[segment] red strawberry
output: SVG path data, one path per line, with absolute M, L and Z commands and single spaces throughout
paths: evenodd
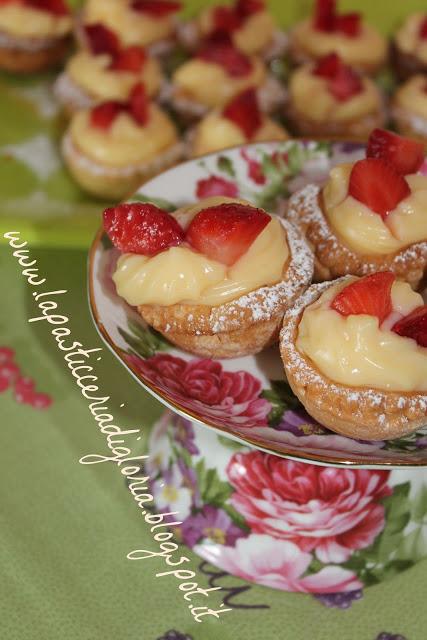
M 219 31 L 232 32 L 240 28 L 242 21 L 240 17 L 237 13 L 232 7 L 223 6 L 219 6 L 214 8 L 213 13 L 213 22 L 215 29 Z
M 262 124 L 262 118 L 258 103 L 257 94 L 255 89 L 249 88 L 238 95 L 228 104 L 223 111 L 223 115 L 228 119 L 235 123 L 243 132 L 249 141 Z
M 108 102 L 102 103 L 96 106 L 91 110 L 90 119 L 92 126 L 98 128 L 107 130 L 109 129 L 120 112 L 124 110 L 124 105 L 119 102 L 109 101 Z
M 93 23 L 95 24 L 90 24 L 84 27 L 86 37 L 88 41 L 91 52 L 95 55 L 107 53 L 113 56 L 119 52 L 120 46 L 119 38 L 117 36 L 114 32 L 100 23 Z
M 63 0 L 25 0 L 24 4 L 26 4 L 37 9 L 51 13 L 55 15 L 62 16 L 70 14 L 70 10 L 65 1 Z
M 356 12 L 352 12 L 354 13 L 349 13 L 338 16 L 335 17 L 335 30 L 339 31 L 350 37 L 356 37 L 360 34 L 361 26 L 361 14 Z
M 391 289 L 395 279 L 395 275 L 391 272 L 379 272 L 362 278 L 345 287 L 334 299 L 330 307 L 344 316 L 365 314 L 378 317 L 380 325 L 392 311 Z
M 246 18 L 265 9 L 265 4 L 264 0 L 237 0 L 235 7 L 236 13 L 243 18 Z
M 348 66 L 342 65 L 338 71 L 334 78 L 330 79 L 328 83 L 328 89 L 337 101 L 346 101 L 363 90 L 363 84 L 361 78 L 355 70 Z
M 208 257 L 229 266 L 233 264 L 246 252 L 257 237 L 270 221 L 270 216 L 263 211 L 252 206 L 235 203 L 228 203 L 207 208 L 197 214 L 188 228 L 186 238 L 191 246 Z
M 405 198 L 409 196 L 411 192 L 409 186 L 404 177 L 397 173 L 393 167 L 383 160 L 379 158 L 369 158 L 355 163 L 350 174 L 349 189 L 349 194 L 364 204 L 373 211 L 381 215 L 383 219 Z
M 114 57 L 112 62 L 109 67 L 109 69 L 119 71 L 127 71 L 135 73 L 140 72 L 146 59 L 146 52 L 142 47 L 136 46 L 130 46 L 119 51 Z
M 134 87 L 131 92 L 129 102 L 129 106 L 130 112 L 135 121 L 142 126 L 146 124 L 148 120 L 149 116 L 149 104 L 146 93 L 144 85 L 141 83 L 137 83 Z
M 217 32 L 205 40 L 197 54 L 198 57 L 209 62 L 222 66 L 230 76 L 235 77 L 244 76 L 251 72 L 252 66 L 251 59 L 235 48 L 228 33 L 223 32 Z
M 314 68 L 313 73 L 315 75 L 331 79 L 335 77 L 339 71 L 342 66 L 342 62 L 339 56 L 335 53 L 331 53 L 319 59 Z
M 399 321 L 393 326 L 392 330 L 401 336 L 415 339 L 419 346 L 427 347 L 427 305 L 424 305 L 417 308 L 408 315 Z
M 366 154 L 368 158 L 381 158 L 391 164 L 396 171 L 402 175 L 407 175 L 412 173 L 416 173 L 424 161 L 424 145 L 412 139 L 400 136 L 390 131 L 377 128 L 372 131 L 369 138 Z
M 182 3 L 177 1 L 167 0 L 134 0 L 131 5 L 131 8 L 135 11 L 149 14 L 154 17 L 162 18 L 172 13 L 178 12 L 182 7 Z
M 179 245 L 184 240 L 184 232 L 176 220 L 168 213 L 150 203 L 129 203 L 106 209 L 103 214 L 103 225 L 112 242 L 120 251 L 152 256 L 170 247 Z
M 315 7 L 314 18 L 314 24 L 315 28 L 321 31 L 331 32 L 335 29 L 336 0 L 317 0 Z
M 419 33 L 419 37 L 422 39 L 426 39 L 427 37 L 427 16 L 422 22 L 420 26 Z

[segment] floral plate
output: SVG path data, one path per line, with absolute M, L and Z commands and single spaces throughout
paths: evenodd
M 142 385 L 164 404 L 190 420 L 202 423 L 238 441 L 280 456 L 327 465 L 388 466 L 427 466 L 427 429 L 393 441 L 369 442 L 355 440 L 332 433 L 317 423 L 306 413 L 286 382 L 277 346 L 257 355 L 230 360 L 201 359 L 175 348 L 161 336 L 145 325 L 140 316 L 117 295 L 111 276 L 119 254 L 100 229 L 91 248 L 89 264 L 89 298 L 94 321 L 101 335 L 116 355 Z M 332 165 L 361 158 L 364 147 L 353 143 L 330 143 L 307 141 L 289 141 L 284 143 L 264 143 L 231 149 L 181 164 L 146 183 L 132 200 L 152 201 L 166 209 L 172 210 L 199 198 L 214 195 L 240 196 L 272 212 L 280 212 L 289 195 L 308 183 L 324 181 Z

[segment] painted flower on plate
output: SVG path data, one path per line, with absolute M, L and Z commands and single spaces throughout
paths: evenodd
M 216 508 L 215 506 L 206 504 L 200 512 L 189 516 L 180 527 L 180 532 L 184 543 L 191 548 L 202 539 L 208 539 L 220 545 L 234 546 L 237 539 L 245 536 L 245 532 L 239 527 L 235 525 L 227 513 L 222 509 Z
M 197 198 L 205 198 L 213 196 L 225 196 L 235 198 L 239 196 L 239 190 L 237 184 L 229 180 L 227 180 L 219 176 L 212 175 L 208 178 L 199 180 L 196 185 L 196 194 Z
M 181 520 L 185 519 L 190 513 L 192 502 L 193 490 L 186 485 L 187 480 L 178 464 L 173 464 L 170 469 L 164 471 L 162 477 L 156 480 L 151 483 L 151 490 L 155 499 L 157 512 L 173 511 L 177 511 Z

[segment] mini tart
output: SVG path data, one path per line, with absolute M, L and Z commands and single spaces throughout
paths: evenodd
M 374 75 L 386 64 L 388 51 L 386 39 L 372 26 L 362 21 L 360 34 L 352 38 L 341 32 L 324 32 L 316 29 L 312 18 L 308 18 L 296 25 L 290 34 L 290 42 L 289 47 L 291 58 L 296 65 L 314 61 L 324 56 L 335 52 L 348 64 L 369 75 Z
M 138 306 L 137 309 L 142 318 L 174 344 L 183 349 L 203 357 L 230 358 L 257 353 L 277 341 L 284 312 L 310 284 L 313 270 L 313 257 L 303 237 L 289 222 L 281 220 L 288 246 L 289 256 L 283 267 L 282 278 L 278 283 L 261 287 L 218 306 L 179 303 L 170 305 L 148 304 Z M 226 198 L 216 198 L 203 200 L 203 207 L 198 206 L 197 211 L 205 207 L 227 202 L 245 202 Z M 191 207 L 182 209 L 183 213 Z
M 138 82 L 143 82 L 149 97 L 154 98 L 160 91 L 163 81 L 162 71 L 158 62 L 155 58 L 147 56 L 140 72 L 120 71 L 108 69 L 112 58 L 108 54 L 92 55 L 89 51 L 81 50 L 69 60 L 64 71 L 58 78 L 54 86 L 54 94 L 66 113 L 70 115 L 81 109 L 89 108 L 100 102 L 111 100 L 125 100 L 133 86 Z
M 322 372 L 307 355 L 297 348 L 297 343 L 300 324 L 305 310 L 319 299 L 322 294 L 332 287 L 342 288 L 354 280 L 351 276 L 336 281 L 313 285 L 302 295 L 293 308 L 286 312 L 280 337 L 280 349 L 288 382 L 308 413 L 322 425 L 340 434 L 358 439 L 373 440 L 386 440 L 404 436 L 426 425 L 427 419 L 427 392 L 404 392 L 358 386 L 349 386 L 335 382 Z
M 40 71 L 60 63 L 67 52 L 71 42 L 72 18 L 69 14 L 60 15 L 17 3 L 9 3 L 0 7 L 0 69 L 18 73 L 26 73 Z
M 427 75 L 415 75 L 409 79 L 397 89 L 393 97 L 391 111 L 393 120 L 398 131 L 404 135 L 417 138 L 427 143 Z
M 145 181 L 178 162 L 182 155 L 182 147 L 175 127 L 167 115 L 154 104 L 150 104 L 150 115 L 146 126 L 138 125 L 128 113 L 120 113 L 110 129 L 106 130 L 91 126 L 89 110 L 80 111 L 74 115 L 62 142 L 62 153 L 66 164 L 71 174 L 82 188 L 92 194 L 103 198 L 122 199 L 130 195 Z
M 319 281 L 330 280 L 337 277 L 349 274 L 361 276 L 380 271 L 390 270 L 394 272 L 397 278 L 408 282 L 414 289 L 418 288 L 427 270 L 427 240 L 415 243 L 394 252 L 376 255 L 359 253 L 349 248 L 340 238 L 327 219 L 322 188 L 318 185 L 310 184 L 292 196 L 288 204 L 287 218 L 298 227 L 305 236 L 315 255 L 314 280 Z
M 287 117 L 295 130 L 300 135 L 316 137 L 330 136 L 351 139 L 363 140 L 368 137 L 373 128 L 383 127 L 386 117 L 386 113 L 383 96 L 374 81 L 367 77 L 361 77 L 363 88 L 361 92 L 354 95 L 345 100 L 337 100 L 328 89 L 328 83 L 327 79 L 314 74 L 315 63 L 307 63 L 292 73 L 288 89 L 288 99 L 285 110 Z
M 427 73 L 427 37 L 422 37 L 423 25 L 427 17 L 426 13 L 421 12 L 409 15 L 394 36 L 391 47 L 391 58 L 394 69 L 399 78 L 404 80 L 415 74 L 423 73 Z

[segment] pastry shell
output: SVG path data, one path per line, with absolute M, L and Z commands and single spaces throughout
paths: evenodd
M 11 37 L 0 31 L 0 69 L 10 72 L 17 73 L 29 73 L 41 71 L 60 64 L 65 56 L 70 47 L 71 39 L 69 35 L 65 35 L 57 38 L 21 38 Z
M 297 349 L 296 344 L 299 324 L 305 308 L 315 302 L 330 286 L 334 286 L 337 281 L 312 285 L 299 299 L 293 309 L 286 312 L 280 336 L 280 350 L 288 381 L 293 391 L 310 415 L 322 425 L 337 433 L 357 439 L 372 440 L 387 440 L 404 436 L 419 429 L 427 424 L 427 394 L 420 392 L 403 392 L 347 386 L 333 381 L 319 371 L 312 361 Z
M 414 289 L 418 288 L 427 270 L 427 241 L 415 243 L 397 252 L 384 255 L 364 255 L 356 253 L 343 244 L 335 234 L 328 222 L 323 212 L 321 187 L 311 184 L 294 194 L 290 199 L 286 216 L 292 223 L 296 225 L 305 236 L 315 255 L 314 279 L 318 282 L 331 279 L 348 274 L 361 276 L 380 271 L 389 270 L 393 271 L 398 279 L 408 282 Z
M 398 132 L 402 135 L 416 138 L 427 145 L 427 119 L 419 115 L 402 108 L 400 105 L 394 104 L 391 109 L 391 116 Z
M 427 74 L 427 64 L 423 63 L 416 55 L 402 51 L 395 42 L 392 42 L 390 49 L 390 57 L 393 69 L 400 80 L 406 80 L 412 76 L 418 74 Z
M 303 237 L 288 221 L 281 220 L 287 238 L 290 256 L 283 270 L 282 280 L 276 284 L 259 288 L 234 300 L 215 307 L 206 305 L 184 304 L 175 304 L 170 306 L 152 305 L 142 305 L 136 308 L 144 320 L 180 348 L 204 357 L 229 358 L 258 353 L 267 346 L 277 342 L 284 313 L 310 284 L 313 272 L 313 256 Z

